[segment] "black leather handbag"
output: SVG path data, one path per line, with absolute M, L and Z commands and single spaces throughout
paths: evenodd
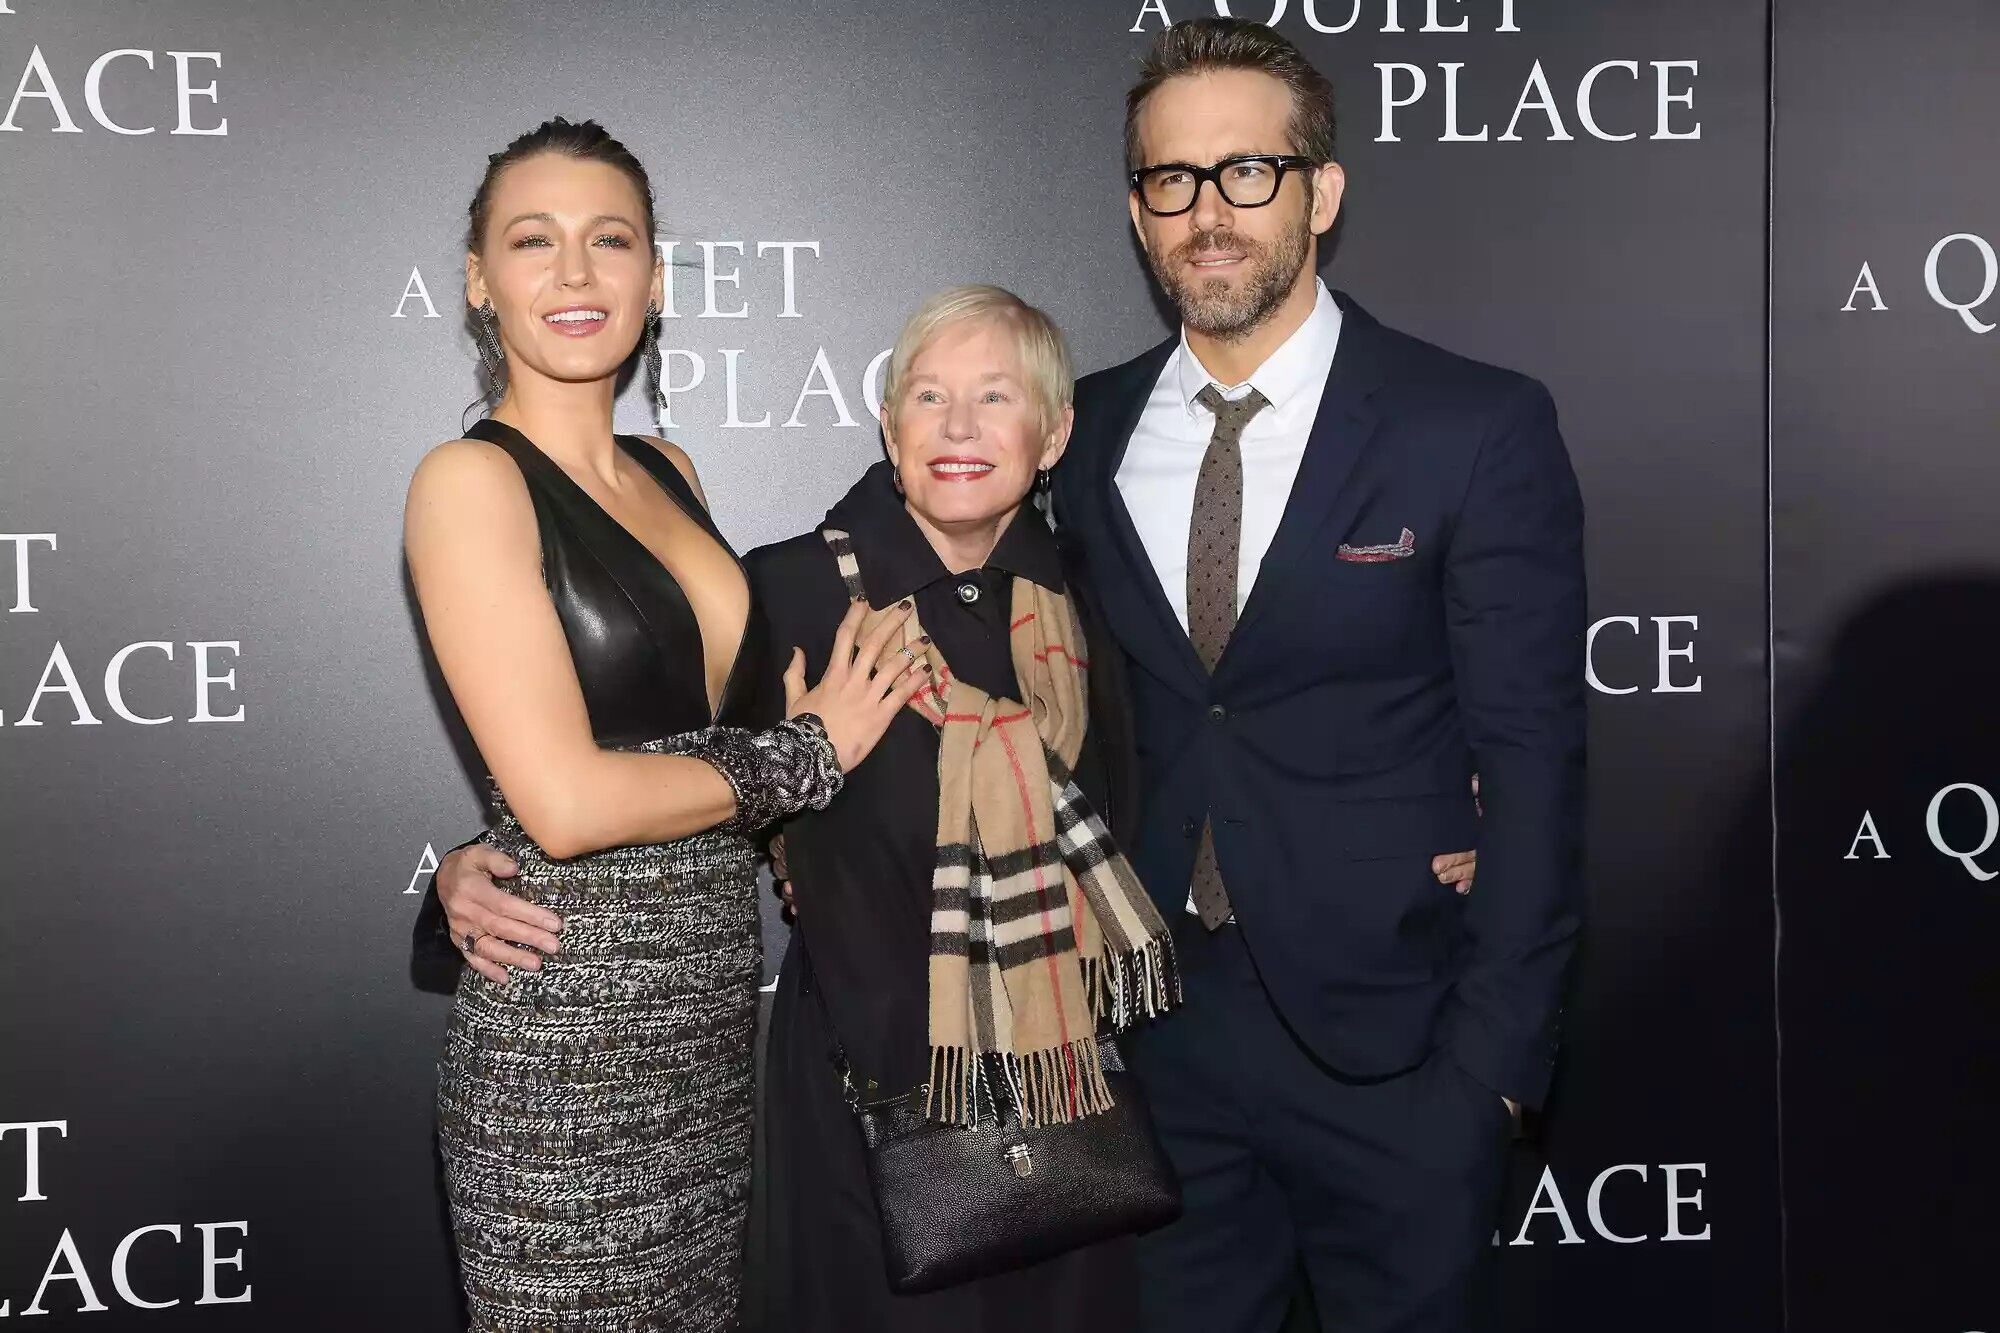
M 924 1117 L 926 1087 L 886 1100 L 862 1101 L 823 995 L 820 1002 L 835 1043 L 831 1056 L 862 1138 L 870 1183 L 880 1217 L 888 1283 L 899 1295 L 928 1292 L 1031 1264 L 1103 1240 L 1150 1230 L 1177 1219 L 1182 1207 L 1179 1182 L 1154 1132 L 1143 1095 L 1109 1036 L 1098 1038 L 1105 1079 L 1115 1104 L 1110 1109 L 1066 1122 L 1024 1128 L 1015 1107 L 986 1095 L 972 1126 L 937 1123 Z M 805 987 L 819 993 L 807 962 Z

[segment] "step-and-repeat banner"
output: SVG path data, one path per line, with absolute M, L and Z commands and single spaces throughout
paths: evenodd
M 552 113 L 602 119 L 652 170 L 667 236 L 666 431 L 694 455 L 722 527 L 743 548 L 805 530 L 874 456 L 881 362 L 904 315 L 935 288 L 975 279 L 1011 286 L 1060 320 L 1085 368 L 1124 360 L 1169 329 L 1127 225 L 1119 129 L 1135 58 L 1165 22 L 1230 7 L 1184 0 L 537 5 L 0 1 L 0 919 L 0 1316 L 93 1328 L 449 1330 L 460 1319 L 430 1126 L 444 999 L 411 973 L 408 923 L 441 851 L 479 827 L 476 765 L 422 650 L 398 545 L 406 479 L 478 392 L 461 280 L 463 213 L 487 155 Z M 1758 0 L 1237 0 L 1237 16 L 1272 21 L 1337 80 L 1350 193 L 1326 276 L 1388 323 L 1549 383 L 1588 499 L 1593 613 L 1590 905 L 1553 1104 L 1517 1157 L 1496 1246 L 1503 1320 L 1513 1330 L 1768 1330 L 1861 1328 L 1960 1333 L 2000 1319 L 1976 1283 L 1991 1245 L 1995 873 L 2000 862 L 1990 669 L 1997 578 L 1990 524 L 2000 197 L 1983 163 L 2000 26 L 1982 0 L 1779 9 Z M 620 426 L 650 427 L 635 387 Z
M 1783 1145 L 1792 1327 L 1947 1333 L 2000 1328 L 1992 1259 L 2000 1234 L 2000 1036 L 2000 679 L 2000 256 L 2000 184 L 1992 135 L 2000 119 L 2000 7 L 1985 0 L 1929 0 L 1891 12 L 1863 0 L 1778 6 L 1773 237 L 1773 641 L 1776 688 L 1776 876 L 1783 946 L 1779 959 Z

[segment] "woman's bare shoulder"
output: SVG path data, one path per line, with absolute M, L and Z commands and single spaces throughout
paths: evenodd
M 525 485 L 514 459 L 501 447 L 478 439 L 460 438 L 437 444 L 419 461 L 411 481 L 411 498 L 448 502 L 453 509 L 464 507 L 458 501 L 473 499 L 490 500 L 497 491 L 525 492 Z
M 410 534 L 443 528 L 460 535 L 486 531 L 498 536 L 533 533 L 532 505 L 525 480 L 514 460 L 504 449 L 478 439 L 462 438 L 438 444 L 421 459 L 411 479 L 406 507 L 406 528 Z

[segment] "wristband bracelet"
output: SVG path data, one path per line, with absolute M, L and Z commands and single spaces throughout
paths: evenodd
M 746 835 L 804 809 L 824 809 L 845 783 L 835 750 L 820 718 L 810 713 L 788 719 L 756 734 L 739 728 L 717 728 L 689 753 L 713 766 L 729 785 L 736 799 L 736 813 L 719 828 Z

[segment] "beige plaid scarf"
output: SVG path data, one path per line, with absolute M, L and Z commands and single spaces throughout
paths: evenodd
M 1018 576 L 1013 579 L 1009 653 L 1026 702 L 996 698 L 957 678 L 914 614 L 903 624 L 904 647 L 932 667 L 931 680 L 909 705 L 939 729 L 939 800 L 929 974 L 930 1075 L 925 1115 L 939 1121 L 968 1124 L 978 1119 L 984 1069 L 1003 1078 L 1025 1124 L 1061 1123 L 1112 1105 L 1099 1062 L 1097 1031 L 1101 1020 L 1117 1031 L 1180 1002 L 1172 939 L 1156 907 L 1071 776 L 1086 734 L 1088 667 L 1076 618 L 1067 597 Z M 852 596 L 863 597 L 858 560 L 846 532 L 823 530 Z

